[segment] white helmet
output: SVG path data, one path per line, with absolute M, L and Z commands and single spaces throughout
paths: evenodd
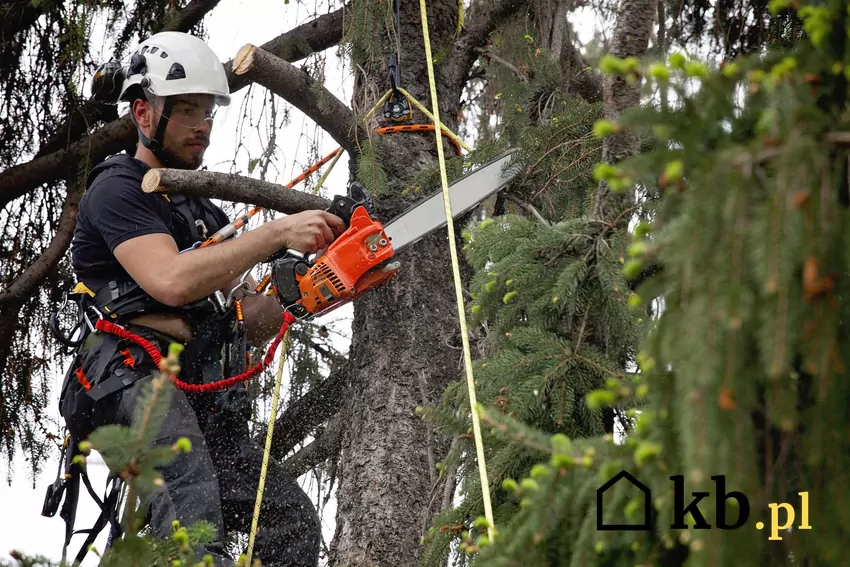
M 141 43 L 132 56 L 121 89 L 120 100 L 130 100 L 128 89 L 136 84 L 155 95 L 165 97 L 180 94 L 205 94 L 214 95 L 216 104 L 223 106 L 230 105 L 230 91 L 223 65 L 214 52 L 200 38 L 186 33 L 169 31 L 156 34 Z

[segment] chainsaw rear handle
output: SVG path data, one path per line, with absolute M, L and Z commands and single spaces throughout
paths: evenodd
M 358 182 L 353 182 L 348 186 L 348 196 L 335 196 L 330 206 L 325 211 L 341 218 L 345 224 L 346 231 L 350 226 L 351 218 L 355 209 L 359 206 L 364 206 L 369 214 L 373 214 L 373 201 L 371 196 L 365 187 Z
M 331 203 L 325 210 L 325 211 L 338 217 L 342 220 L 345 226 L 345 230 L 349 229 L 354 211 L 358 206 L 363 206 L 371 215 L 373 208 L 373 201 L 371 195 L 363 185 L 357 182 L 352 182 L 348 188 L 348 195 L 344 196 L 338 195 L 334 197 Z M 287 261 L 291 263 L 293 259 L 302 259 L 302 253 L 285 249 L 277 252 L 268 258 L 267 262 L 273 263 L 284 258 L 291 258 Z

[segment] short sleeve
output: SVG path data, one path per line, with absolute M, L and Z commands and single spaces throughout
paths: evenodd
M 100 182 L 95 182 L 90 189 L 87 215 L 91 225 L 99 232 L 111 252 L 121 243 L 139 236 L 158 233 L 171 234 L 168 221 L 168 207 L 164 200 L 160 203 L 161 195 L 143 193 L 138 179 L 128 175 L 113 175 Z

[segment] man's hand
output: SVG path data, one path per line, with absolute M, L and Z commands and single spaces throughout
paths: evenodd
M 270 221 L 275 224 L 283 243 L 282 248 L 292 249 L 305 253 L 313 253 L 326 248 L 345 230 L 345 224 L 341 218 L 321 210 L 310 210 Z

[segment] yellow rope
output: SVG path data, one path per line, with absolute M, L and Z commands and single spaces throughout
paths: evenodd
M 368 121 L 377 110 L 389 97 L 392 93 L 392 89 L 389 89 L 367 113 L 364 117 L 364 122 Z
M 248 545 L 246 565 L 250 566 L 256 534 L 270 455 L 272 440 L 283 373 L 283 369 L 289 336 L 289 328 L 284 335 L 273 395 L 271 411 L 264 450 L 259 482 Z M 339 150 L 328 168 L 322 175 L 317 184 L 310 193 L 316 195 L 344 151 Z
M 469 152 L 473 150 L 455 134 L 443 124 L 440 121 L 438 117 L 438 111 L 436 112 L 437 116 L 434 115 L 409 93 L 404 89 L 398 86 L 398 91 L 408 98 L 414 105 L 419 110 L 428 117 L 431 121 L 435 123 L 435 127 L 438 124 L 444 128 L 448 136 Z M 440 138 L 440 142 L 442 142 L 441 137 Z
M 426 0 L 420 0 L 420 8 L 432 106 L 434 113 L 435 132 L 443 193 L 456 297 L 464 357 L 473 427 L 485 514 L 488 524 L 488 533 L 490 540 L 494 540 L 495 531 L 482 439 L 476 399 L 470 348 L 462 292 L 462 288 L 451 206 L 442 141 L 442 129 L 439 120 L 439 110 L 428 28 Z
M 471 152 L 472 148 L 462 140 L 453 132 L 436 118 L 431 112 L 406 90 L 400 86 L 396 89 L 411 102 L 417 109 L 428 117 L 435 124 L 439 123 L 442 128 L 446 130 L 446 135 L 467 151 Z M 389 89 L 373 107 L 368 111 L 364 117 L 364 122 L 368 121 L 374 113 L 387 99 L 392 93 L 392 89 Z
M 275 385 L 273 395 L 271 410 L 264 451 L 257 495 L 252 522 L 247 553 L 247 560 L 246 565 L 250 566 L 255 539 L 265 483 L 273 433 L 274 425 L 276 418 L 277 409 L 285 359 L 289 336 L 289 328 L 284 335 Z
M 327 170 L 323 173 L 318 182 L 316 186 L 312 192 L 315 196 L 323 185 L 329 175 L 337 162 L 342 155 L 343 151 L 339 151 L 329 165 Z

